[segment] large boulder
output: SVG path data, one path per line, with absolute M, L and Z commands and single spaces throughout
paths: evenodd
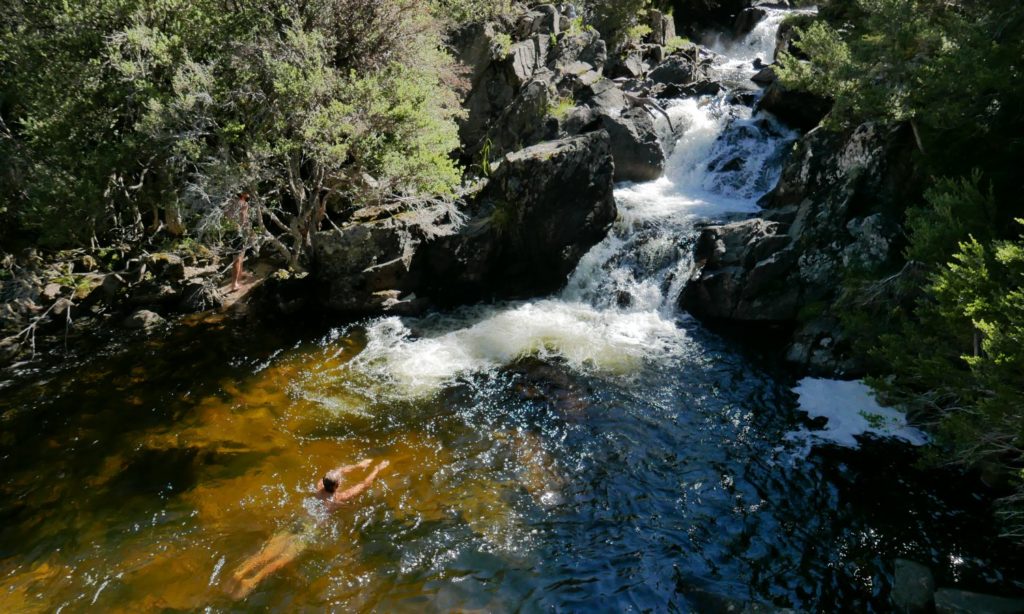
M 868 275 L 891 271 L 900 265 L 902 208 L 919 189 L 912 165 L 913 139 L 906 128 L 889 129 L 866 124 L 845 132 L 830 132 L 820 127 L 805 136 L 797 144 L 775 190 L 764 198 L 761 218 L 703 229 L 697 244 L 697 270 L 681 297 L 682 305 L 699 317 L 742 324 L 783 323 L 795 328 L 786 358 L 814 372 L 831 373 L 855 370 L 856 365 L 847 361 L 848 342 L 830 307 L 839 299 L 843 286 L 837 282 L 853 271 Z
M 790 90 L 777 80 L 773 79 L 765 90 L 763 96 L 758 104 L 758 109 L 766 111 L 774 115 L 786 124 L 804 131 L 808 131 L 818 126 L 831 109 L 832 102 L 807 92 Z
M 715 28 L 726 30 L 732 26 L 738 14 L 753 4 L 752 0 L 672 0 L 669 4 L 677 21 L 677 25 L 686 32 L 692 35 L 700 35 L 710 28 Z
M 438 303 L 463 302 L 488 297 L 527 297 L 554 291 L 562 285 L 585 253 L 604 237 L 617 214 L 613 193 L 613 165 L 608 134 L 604 130 L 551 142 L 543 143 L 506 156 L 471 205 L 473 216 L 457 235 L 439 238 L 425 249 L 417 271 L 423 281 L 423 291 Z
M 890 598 L 895 611 L 901 614 L 923 614 L 930 611 L 932 607 L 936 588 L 934 576 L 928 567 L 919 563 L 903 559 L 895 559 L 894 565 L 893 585 Z
M 353 220 L 341 228 L 317 233 L 313 236 L 312 267 L 311 277 L 321 303 L 332 310 L 352 314 L 369 314 L 387 311 L 402 312 L 416 310 L 420 305 L 407 297 L 418 289 L 418 281 L 412 274 L 413 260 L 422 244 L 429 239 L 455 235 L 461 218 L 452 206 L 440 204 L 404 211 L 398 207 L 383 207 L 364 210 Z
M 661 143 L 655 121 L 646 110 L 636 107 L 618 115 L 604 115 L 601 120 L 601 125 L 609 134 L 611 146 L 611 152 L 615 165 L 615 181 L 650 181 L 658 178 L 663 174 L 667 157 Z
M 484 184 L 462 207 L 441 203 L 412 208 L 401 206 L 364 209 L 342 228 L 314 234 L 310 280 L 322 305 L 337 312 L 353 316 L 384 313 L 417 313 L 432 304 L 456 304 L 492 297 L 529 297 L 554 291 L 563 284 L 582 256 L 604 236 L 617 214 L 613 195 L 613 166 L 607 133 L 600 131 L 529 147 L 504 157 Z
M 684 85 L 696 82 L 706 74 L 699 63 L 695 63 L 692 58 L 681 54 L 671 56 L 649 73 L 649 79 L 656 84 Z
M 767 16 L 767 12 L 764 8 L 758 7 L 751 7 L 742 10 L 736 18 L 733 30 L 733 34 L 735 38 L 741 38 L 749 33 Z
M 698 239 L 694 257 L 701 270 L 686 288 L 682 297 L 683 305 L 698 318 L 750 322 L 779 322 L 792 320 L 796 315 L 800 291 L 795 284 L 789 283 L 788 276 L 797 258 L 792 239 L 784 234 L 779 234 L 780 224 L 759 219 L 752 219 L 739 222 L 705 228 Z

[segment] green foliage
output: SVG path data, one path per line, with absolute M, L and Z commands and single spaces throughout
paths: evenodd
M 434 12 L 449 23 L 457 25 L 467 23 L 489 21 L 511 12 L 511 0 L 435 0 Z
M 224 215 L 242 190 L 253 194 L 254 223 L 261 236 L 270 238 L 264 223 L 283 239 L 274 244 L 296 258 L 327 211 L 371 201 L 387 193 L 448 195 L 460 181 L 460 173 L 448 155 L 457 145 L 458 100 L 449 85 L 453 61 L 444 53 L 441 26 L 427 5 L 406 0 L 367 3 L 360 0 L 245 0 L 226 11 L 218 0 L 99 0 L 87 3 L 33 3 L 17 0 L 9 13 L 16 25 L 0 31 L 0 113 L 11 134 L 0 151 L 20 171 L 2 176 L 1 206 L 16 212 L 19 223 L 50 244 L 77 243 L 111 230 L 141 232 L 141 213 L 151 208 L 165 210 L 167 225 L 183 221 L 193 231 L 215 239 L 225 227 Z
M 593 22 L 596 28 L 612 46 L 620 46 L 631 41 L 631 33 L 635 33 L 634 28 L 642 25 L 641 19 L 646 15 L 646 10 L 651 0 L 592 0 L 589 4 Z
M 496 59 L 500 60 L 506 58 L 510 55 L 513 44 L 513 40 L 509 34 L 503 32 L 499 32 L 492 37 L 492 56 Z
M 974 466 L 1001 465 L 1013 481 L 1014 493 L 1005 500 L 1001 511 L 1007 521 L 1006 532 L 1024 538 L 1024 482 L 1019 479 L 1024 462 L 1024 240 L 981 242 L 973 238 L 961 244 L 949 264 L 933 276 L 927 295 L 918 308 L 919 318 L 931 331 L 944 331 L 946 335 L 934 335 L 933 345 L 913 349 L 896 347 L 896 339 L 888 338 L 884 348 L 896 369 L 893 385 L 904 393 L 905 400 L 920 408 L 923 400 L 936 401 L 932 413 L 938 415 L 940 442 L 951 451 L 955 461 Z
M 892 401 L 902 404 L 920 419 L 935 424 L 941 451 L 936 458 L 968 466 L 1002 467 L 1002 473 L 1016 480 L 1014 493 L 1004 501 L 1008 533 L 1024 538 L 1024 353 L 1024 248 L 1013 219 L 1024 217 L 1019 195 L 1024 188 L 1019 161 L 1024 158 L 1024 81 L 1019 77 L 1024 50 L 1024 5 L 1016 0 L 949 2 L 942 0 L 833 0 L 819 12 L 822 18 L 798 28 L 797 48 L 811 59 L 806 63 L 784 54 L 778 76 L 787 87 L 804 89 L 836 101 L 827 126 L 846 127 L 866 121 L 910 124 L 920 148 L 915 163 L 922 175 L 957 179 L 934 179 L 921 204 L 889 203 L 907 209 L 907 267 L 886 279 L 850 282 L 840 313 L 845 326 L 876 376 L 873 381 Z
M 941 179 L 925 193 L 926 206 L 908 209 L 907 229 L 911 239 L 905 254 L 909 260 L 928 263 L 946 262 L 961 243 L 969 237 L 992 238 L 995 227 L 996 203 L 990 186 L 987 190 L 981 187 L 982 178 L 980 170 L 975 170 L 969 178 L 958 180 Z
M 1024 6 L 1016 0 L 952 3 L 941 0 L 845 0 L 829 5 L 830 20 L 819 20 L 801 30 L 797 47 L 812 59 L 808 64 L 784 54 L 778 76 L 787 87 L 802 89 L 836 100 L 830 122 L 837 127 L 866 121 L 897 122 L 912 121 L 936 174 L 951 176 L 967 175 L 962 151 L 976 152 L 979 156 L 970 165 L 983 168 L 998 185 L 1016 173 L 994 156 L 1021 155 L 1021 139 L 1004 141 L 1011 150 L 994 152 L 990 140 L 1007 136 L 1021 121 L 1019 110 L 1024 102 L 1024 80 L 1020 79 L 1019 63 L 1024 54 Z
M 689 46 L 693 43 L 688 38 L 677 36 L 667 40 L 665 48 L 666 53 L 670 54 Z
M 570 95 L 568 96 L 560 96 L 549 101 L 548 110 L 547 114 L 560 120 L 564 119 L 568 114 L 576 105 L 574 98 Z

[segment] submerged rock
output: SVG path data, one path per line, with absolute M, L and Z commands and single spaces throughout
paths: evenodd
M 138 310 L 130 315 L 123 323 L 125 328 L 140 330 L 150 331 L 166 323 L 165 319 L 157 313 L 147 310 Z
M 1019 614 L 1024 613 L 1024 599 L 1012 599 L 952 589 L 939 589 L 935 594 L 935 610 L 937 614 Z
M 895 559 L 894 564 L 894 576 L 891 597 L 893 608 L 901 614 L 918 614 L 930 611 L 932 605 L 936 587 L 934 577 L 930 569 L 924 565 L 903 559 Z

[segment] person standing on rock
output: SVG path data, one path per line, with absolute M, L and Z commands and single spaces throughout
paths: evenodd
M 246 192 L 239 194 L 239 199 L 237 215 L 238 235 L 236 241 L 238 244 L 238 251 L 234 257 L 233 266 L 233 272 L 231 290 L 233 292 L 239 290 L 243 268 L 245 253 L 252 245 L 253 232 L 249 220 L 249 203 L 250 195 Z

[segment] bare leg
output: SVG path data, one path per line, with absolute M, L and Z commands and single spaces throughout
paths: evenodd
M 244 250 L 236 254 L 233 264 L 233 268 L 232 291 L 238 290 L 243 267 L 244 255 Z
M 273 536 L 259 552 L 245 561 L 232 575 L 231 585 L 228 590 L 234 599 L 239 599 L 250 593 L 267 575 L 291 562 L 304 548 L 298 535 L 290 533 L 282 533 Z

